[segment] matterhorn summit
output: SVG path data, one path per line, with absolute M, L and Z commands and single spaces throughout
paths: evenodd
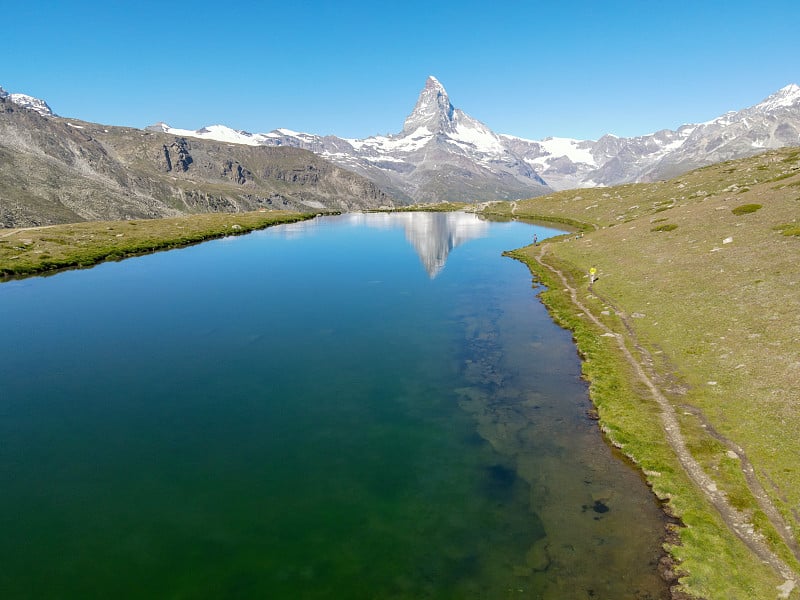
M 451 102 L 443 85 L 433 76 L 429 76 L 423 89 L 419 96 L 415 107 L 411 114 L 406 118 L 403 129 L 403 133 L 412 133 L 423 127 L 427 128 L 430 132 L 452 132 L 454 128 L 454 119 L 455 109 Z

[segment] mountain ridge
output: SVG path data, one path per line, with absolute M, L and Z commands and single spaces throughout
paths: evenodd
M 281 129 L 255 134 L 216 125 L 194 131 L 174 129 L 163 123 L 149 127 L 180 135 L 222 139 L 236 143 L 302 147 L 369 178 L 384 189 L 407 201 L 478 201 L 532 197 L 555 190 L 612 185 L 661 179 L 715 162 L 748 156 L 769 148 L 800 144 L 800 86 L 790 83 L 752 107 L 726 113 L 709 121 L 627 138 L 607 134 L 595 140 L 552 137 L 537 141 L 506 134 L 499 134 L 454 106 L 441 82 L 431 74 L 426 81 L 413 110 L 405 120 L 401 133 L 357 139 L 324 136 Z
M 392 196 L 408 203 L 455 201 L 479 201 L 487 199 L 515 199 L 539 195 L 553 191 L 520 156 L 505 148 L 502 139 L 483 123 L 454 107 L 444 87 L 435 77 L 430 75 L 400 133 L 366 138 L 361 140 L 303 133 L 284 129 L 254 134 L 216 125 L 194 131 L 171 128 L 163 122 L 146 128 L 179 135 L 224 139 L 229 142 L 256 145 L 295 146 L 316 152 L 331 161 L 370 179 Z
M 8 95 L 0 98 L 0 227 L 21 227 L 92 220 L 109 220 L 166 217 L 192 213 L 249 211 L 259 209 L 282 209 L 300 212 L 344 211 L 394 206 L 394 202 L 373 183 L 312 153 L 298 148 L 254 147 L 188 138 L 130 128 L 108 126 L 41 114 L 32 107 L 20 106 Z
M 537 141 L 495 132 L 454 105 L 441 82 L 432 75 L 427 78 L 414 107 L 398 133 L 355 139 L 298 132 L 282 128 L 266 133 L 252 133 L 218 124 L 195 130 L 176 129 L 163 122 L 144 128 L 145 132 L 166 134 L 177 139 L 197 139 L 233 145 L 291 147 L 306 150 L 369 180 L 385 194 L 401 204 L 463 201 L 510 200 L 528 198 L 559 190 L 652 181 L 672 177 L 695 168 L 730 159 L 745 157 L 767 149 L 800 144 L 800 86 L 790 83 L 752 107 L 726 113 L 709 121 L 661 130 L 645 135 L 625 138 L 607 134 L 595 140 L 550 137 Z M 0 98 L 50 118 L 57 118 L 44 101 L 21 94 L 10 94 L 0 88 Z

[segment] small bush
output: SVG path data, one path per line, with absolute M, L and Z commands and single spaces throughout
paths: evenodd
M 779 231 L 785 236 L 800 236 L 800 224 L 796 223 L 786 223 L 788 224 L 779 225 L 773 228 L 774 230 Z
M 665 224 L 652 228 L 651 231 L 654 232 L 665 232 L 672 231 L 676 229 L 677 229 L 678 225 L 674 224 Z
M 746 204 L 739 206 L 732 209 L 732 213 L 735 215 L 742 215 L 752 213 L 762 208 L 762 205 L 758 204 Z

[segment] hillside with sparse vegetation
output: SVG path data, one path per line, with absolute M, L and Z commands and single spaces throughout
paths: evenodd
M 394 206 L 393 200 L 368 179 L 334 165 L 313 153 L 299 148 L 252 146 L 195 139 L 124 127 L 116 127 L 57 117 L 47 117 L 0 97 L 0 229 L 103 220 L 147 219 L 206 213 L 237 213 L 263 209 L 302 212 L 340 211 Z

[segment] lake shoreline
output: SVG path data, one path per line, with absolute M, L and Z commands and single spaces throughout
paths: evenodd
M 652 365 L 634 357 L 630 348 L 648 357 L 625 318 L 613 317 L 605 300 L 594 295 L 588 275 L 576 266 L 556 257 L 544 242 L 504 253 L 528 266 L 534 279 L 534 287 L 545 286 L 537 295 L 556 323 L 571 332 L 582 364 L 583 375 L 590 383 L 589 393 L 603 437 L 638 468 L 669 519 L 664 536 L 665 559 L 658 570 L 669 586 L 674 600 L 683 600 L 706 596 L 709 588 L 697 584 L 694 567 L 699 559 L 695 545 L 702 546 L 690 531 L 698 516 L 721 522 L 714 524 L 736 532 L 739 538 L 764 565 L 769 565 L 785 582 L 777 587 L 779 598 L 791 598 L 794 582 L 792 568 L 768 546 L 760 535 L 747 528 L 747 520 L 715 488 L 689 450 L 675 418 L 671 421 L 664 414 L 676 410 L 647 377 L 658 377 Z M 568 240 L 575 234 L 568 234 L 552 240 L 555 244 Z M 662 400 L 653 402 L 642 397 L 652 393 Z M 585 293 L 579 301 L 577 294 L 579 290 Z M 682 565 L 686 559 L 690 562 L 689 568 Z M 683 536 L 688 536 L 688 543 L 684 545 Z M 664 445 L 672 448 L 664 453 Z M 615 320 L 617 327 L 608 325 Z
M 621 459 L 626 461 L 641 474 L 643 481 L 654 495 L 666 518 L 662 541 L 664 552 L 659 563 L 658 572 L 668 587 L 673 600 L 685 600 L 694 597 L 679 589 L 680 570 L 678 559 L 667 549 L 681 542 L 677 532 L 683 525 L 670 506 L 668 499 L 658 494 L 653 488 L 652 474 L 648 474 L 637 457 L 625 450 L 625 445 L 616 441 L 610 434 L 609 424 L 600 409 L 602 402 L 598 399 L 597 390 L 585 367 L 590 353 L 587 348 L 590 344 L 590 338 L 585 331 L 581 331 L 562 311 L 573 302 L 568 289 L 561 287 L 555 277 L 565 278 L 563 272 L 546 264 L 535 254 L 545 243 L 541 243 L 506 252 L 505 255 L 521 262 L 528 267 L 533 278 L 533 287 L 538 289 L 536 294 L 556 324 L 572 333 L 574 345 L 581 360 L 583 377 L 590 383 L 589 396 L 594 408 L 591 417 L 597 421 L 602 437 L 610 446 L 619 451 Z
M 300 213 L 285 211 L 254 211 L 243 213 L 208 213 L 163 219 L 118 221 L 92 221 L 14 229 L 0 234 L 0 282 L 34 276 L 48 275 L 70 269 L 91 267 L 106 261 L 115 261 L 160 251 L 186 247 L 214 239 L 245 234 L 276 225 L 292 223 L 315 218 L 319 213 Z

